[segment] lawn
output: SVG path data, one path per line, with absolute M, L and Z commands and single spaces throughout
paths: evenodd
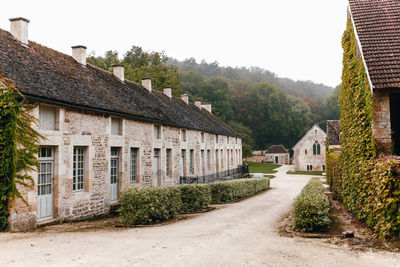
M 279 164 L 259 163 L 255 162 L 245 162 L 248 164 L 250 173 L 276 173 L 277 171 L 273 170 L 281 166 L 280 164 Z
M 287 171 L 287 174 L 292 174 L 307 175 L 322 175 L 322 171 Z

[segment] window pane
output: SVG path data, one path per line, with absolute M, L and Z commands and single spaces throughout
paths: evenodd
M 121 119 L 117 118 L 111 118 L 111 134 L 116 135 L 120 135 L 121 133 L 120 128 L 121 130 Z
M 43 106 L 39 106 L 39 128 L 43 130 L 55 130 L 56 128 L 56 108 L 52 107 Z

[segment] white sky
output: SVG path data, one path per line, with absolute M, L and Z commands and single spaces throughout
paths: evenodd
M 30 20 L 29 29 L 29 39 L 71 55 L 71 46 L 80 44 L 88 46 L 88 52 L 95 51 L 98 56 L 109 50 L 117 50 L 121 55 L 133 45 L 141 46 L 146 50 L 165 51 L 167 55 L 182 60 L 193 56 L 198 62 L 204 58 L 207 62 L 217 61 L 223 66 L 258 66 L 271 71 L 282 77 L 320 82 L 334 87 L 340 83 L 342 58 L 341 37 L 345 28 L 347 0 L 175 0 L 114 0 L 100 1 L 68 0 L 48 1 L 42 0 L 28 1 L 9 0 L 1 2 L 0 19 L 0 28 L 9 30 L 9 18 L 22 16 Z

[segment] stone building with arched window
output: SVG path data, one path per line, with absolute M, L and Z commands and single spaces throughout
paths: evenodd
M 325 171 L 325 150 L 326 134 L 316 123 L 297 144 L 293 148 L 294 153 L 293 157 L 293 161 L 294 165 L 296 171 Z

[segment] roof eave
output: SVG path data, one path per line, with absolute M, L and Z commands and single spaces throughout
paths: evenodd
M 371 92 L 373 92 L 374 88 L 375 88 L 372 82 L 368 69 L 368 67 L 365 60 L 363 51 L 361 43 L 358 35 L 357 30 L 353 17 L 351 10 L 351 6 L 349 4 L 348 6 L 348 10 L 353 27 L 355 36 L 357 43 L 358 47 L 359 47 L 363 63 L 365 67 L 367 77 L 370 87 Z

